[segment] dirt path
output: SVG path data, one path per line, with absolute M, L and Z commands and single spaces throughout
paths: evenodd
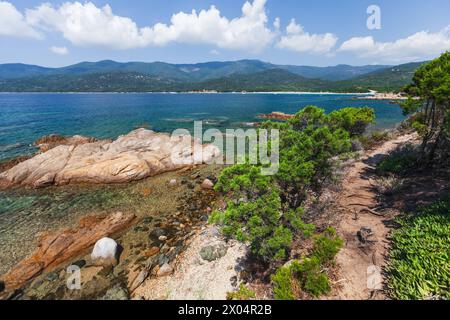
M 134 292 L 134 297 L 149 300 L 225 300 L 228 292 L 234 292 L 239 284 L 239 274 L 242 269 L 241 262 L 244 260 L 247 253 L 247 247 L 243 244 L 233 241 L 226 243 L 216 227 L 212 226 L 207 226 L 193 238 L 192 242 L 187 249 L 178 260 L 174 267 L 174 273 L 168 276 L 158 277 L 152 277 L 148 279 Z M 211 261 L 204 260 L 201 256 L 201 250 L 208 246 L 222 247 L 224 251 L 221 255 L 216 257 Z
M 342 218 L 337 227 L 338 232 L 345 241 L 344 247 L 336 257 L 340 272 L 339 288 L 331 298 L 350 300 L 384 299 L 382 270 L 386 261 L 385 257 L 389 249 L 389 242 L 387 238 L 390 230 L 389 226 L 392 216 L 379 216 L 365 209 L 375 207 L 377 203 L 377 195 L 372 182 L 373 169 L 383 156 L 387 154 L 398 146 L 417 139 L 415 135 L 411 134 L 398 137 L 385 143 L 376 149 L 370 152 L 350 167 L 346 173 L 339 196 L 338 204 L 341 209 Z M 361 237 L 368 237 L 366 243 Z

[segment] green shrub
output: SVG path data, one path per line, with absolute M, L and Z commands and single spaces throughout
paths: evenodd
M 393 245 L 390 255 L 390 261 L 387 269 L 388 275 L 388 283 L 393 299 L 414 300 L 432 298 L 450 299 L 450 197 L 420 210 L 419 214 L 399 218 L 397 221 L 401 227 L 392 233 Z
M 368 107 L 361 108 L 346 108 L 334 111 L 329 115 L 330 120 L 329 120 L 332 125 L 345 130 L 349 132 L 350 136 L 357 136 L 362 135 L 370 124 L 374 123 L 375 119 L 375 113 L 373 109 Z
M 315 256 L 311 256 L 313 257 L 303 259 L 302 262 L 294 262 L 291 267 L 293 272 L 299 281 L 302 289 L 306 292 L 314 296 L 314 297 L 318 297 L 329 292 L 330 290 L 330 286 L 328 276 L 321 271 L 322 266 L 320 260 Z
M 274 298 L 277 300 L 296 300 L 297 298 L 293 288 L 294 288 L 293 281 L 296 280 L 292 277 L 291 268 L 289 267 L 280 267 L 277 271 L 271 278 L 273 285 Z
M 216 190 L 224 194 L 227 201 L 226 210 L 214 212 L 210 221 L 221 225 L 221 229 L 225 236 L 250 243 L 252 253 L 265 262 L 282 261 L 288 257 L 294 240 L 311 235 L 314 231 L 314 226 L 306 224 L 302 221 L 302 206 L 309 190 L 319 192 L 325 182 L 333 177 L 335 157 L 351 150 L 350 134 L 356 134 L 373 121 L 373 110 L 366 108 L 349 108 L 327 115 L 323 110 L 312 105 L 296 113 L 294 118 L 285 123 L 265 122 L 262 127 L 269 130 L 275 128 L 280 130 L 280 155 L 279 171 L 273 176 L 262 176 L 261 166 L 246 164 L 232 166 L 223 170 L 216 185 Z
M 313 273 L 315 274 L 311 274 L 306 278 L 304 286 L 304 290 L 310 294 L 315 297 L 319 297 L 321 296 L 329 293 L 331 289 L 328 276 L 326 274 L 322 273 Z
M 390 135 L 389 131 L 384 130 L 382 131 L 374 131 L 367 135 L 362 135 L 358 138 L 362 145 L 365 150 L 369 150 L 379 145 L 384 142 L 389 140 L 390 136 Z
M 236 292 L 232 292 L 227 294 L 227 300 L 231 300 L 244 301 L 254 299 L 256 298 L 256 293 L 250 289 L 244 284 L 241 284 Z
M 307 236 L 313 231 L 313 226 L 305 224 L 301 219 L 302 210 L 300 209 L 283 212 L 278 186 L 273 181 L 271 177 L 261 175 L 257 167 L 249 165 L 237 165 L 225 169 L 219 177 L 216 189 L 227 194 L 229 199 L 227 207 L 223 212 L 215 211 L 211 217 L 209 222 L 220 224 L 222 228 L 222 233 L 229 238 L 233 237 L 240 241 L 250 243 L 251 251 L 258 257 L 265 261 L 282 260 L 287 257 L 294 237 L 303 234 Z
M 393 175 L 389 175 L 387 176 L 383 176 L 375 180 L 375 187 L 380 194 L 387 195 L 393 195 L 401 191 L 404 186 L 405 180 L 397 177 Z
M 330 292 L 331 288 L 327 274 L 322 271 L 323 267 L 329 265 L 334 259 L 343 244 L 343 240 L 336 235 L 336 231 L 332 228 L 328 228 L 323 234 L 316 236 L 314 243 L 313 249 L 309 257 L 302 259 L 302 261 L 293 261 L 289 266 L 285 266 L 279 269 L 276 274 L 272 277 L 275 298 L 279 300 L 287 300 L 298 299 L 299 291 L 301 290 L 315 297 L 319 297 Z
M 315 297 L 319 297 L 330 292 L 331 288 L 327 274 L 323 272 L 321 264 L 318 258 L 314 256 L 308 258 L 304 258 L 301 262 L 297 261 L 293 261 L 291 265 L 279 268 L 276 273 L 272 277 L 273 287 L 275 299 L 280 300 L 294 300 L 299 298 L 300 291 L 303 291 Z
M 336 230 L 330 227 L 324 233 L 320 235 L 315 238 L 314 243 L 313 251 L 312 255 L 317 258 L 320 264 L 326 265 L 333 261 L 336 255 L 343 246 L 343 240 L 336 235 Z
M 378 169 L 381 173 L 388 174 L 397 174 L 401 175 L 407 172 L 413 168 L 417 162 L 418 157 L 418 153 L 417 148 L 410 144 L 408 144 L 399 149 L 392 152 L 384 159 L 378 164 Z

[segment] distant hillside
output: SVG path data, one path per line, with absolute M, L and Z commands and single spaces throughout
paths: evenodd
M 5 80 L 3 79 L 8 79 L 21 78 L 35 76 L 42 76 L 51 73 L 53 69 L 33 65 L 19 64 L 2 64 L 0 67 L 0 79 Z
M 324 67 L 298 66 L 279 66 L 280 69 L 283 69 L 302 76 L 306 78 L 318 79 L 334 81 L 346 80 L 355 78 L 362 75 L 392 67 L 387 65 L 379 65 L 357 66 L 358 67 L 347 65 L 336 65 L 338 66 Z
M 398 91 L 399 90 L 406 85 L 410 83 L 415 72 L 424 62 L 417 63 L 410 63 L 388 68 L 357 77 L 351 80 L 343 81 L 338 85 L 349 90 L 362 91 L 374 90 L 382 92 Z
M 123 91 L 127 92 L 186 91 L 214 90 L 227 92 L 232 91 L 324 91 L 347 92 L 365 92 L 369 90 L 386 91 L 395 91 L 409 83 L 415 71 L 422 63 L 413 63 L 397 66 L 369 66 L 355 67 L 344 65 L 330 67 L 280 66 L 255 60 L 245 60 L 230 62 L 212 62 L 196 64 L 170 64 L 161 62 L 147 63 L 136 62 L 122 63 L 107 60 L 98 62 L 85 62 L 61 68 L 46 68 L 37 66 L 20 64 L 8 64 L 0 65 L 0 91 L 7 92 L 59 92 L 87 92 L 106 92 Z
M 148 92 L 152 92 L 165 91 L 166 89 L 180 84 L 177 80 L 151 76 L 132 72 L 110 72 L 108 73 L 85 74 L 77 75 L 52 75 L 26 78 L 5 80 L 0 80 L 0 90 L 4 92 Z
M 318 79 L 309 79 L 285 70 L 277 69 L 268 70 L 248 75 L 234 75 L 191 85 L 190 90 L 212 90 L 228 92 L 251 91 L 261 92 L 274 91 L 319 91 L 328 86 L 330 82 Z
M 264 62 L 257 60 L 246 60 L 223 62 L 210 62 L 194 64 L 172 64 L 161 62 L 146 63 L 140 62 L 135 62 L 121 63 L 108 60 L 97 62 L 85 62 L 61 68 L 46 68 L 32 65 L 18 64 L 6 64 L 0 65 L 0 79 L 16 79 L 34 76 L 57 75 L 73 75 L 94 74 L 114 72 L 135 72 L 148 75 L 182 80 L 185 81 L 198 82 L 230 76 L 236 74 L 251 74 L 273 69 L 282 69 L 307 78 L 329 80 L 344 80 L 349 79 L 378 70 L 386 68 L 390 66 L 365 66 L 357 67 L 342 65 L 331 67 L 317 67 L 286 65 L 277 65 Z

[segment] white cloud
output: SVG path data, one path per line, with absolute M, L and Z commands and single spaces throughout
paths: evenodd
M 151 45 L 163 46 L 172 43 L 209 44 L 221 48 L 257 51 L 262 49 L 272 42 L 275 35 L 267 26 L 267 15 L 265 9 L 266 0 L 254 0 L 253 3 L 247 2 L 242 6 L 242 16 L 232 19 L 225 18 L 216 7 L 212 6 L 207 10 L 202 10 L 198 13 L 194 10 L 190 13 L 179 12 L 171 17 L 170 24 L 158 23 L 153 26 L 139 27 L 132 19 L 115 15 L 109 5 L 99 8 L 92 3 L 68 2 L 57 8 L 50 4 L 43 4 L 32 10 L 27 10 L 26 16 L 29 24 L 44 30 L 49 29 L 61 32 L 66 39 L 79 46 L 101 46 L 116 49 L 126 49 L 144 47 Z
M 273 25 L 276 30 L 279 31 L 279 30 L 281 26 L 281 21 L 279 17 L 277 17 L 274 21 Z
M 0 1 L 0 36 L 25 37 L 29 37 L 38 39 L 42 37 L 38 32 L 28 25 L 25 20 L 23 15 L 15 7 L 15 6 L 8 2 Z
M 355 53 L 364 58 L 372 58 L 376 57 L 382 61 L 395 62 L 401 62 L 427 59 L 438 55 L 450 49 L 450 25 L 440 31 L 433 33 L 426 31 L 418 32 L 410 36 L 391 42 L 376 42 L 373 37 L 354 37 L 344 42 L 341 46 L 338 51 Z
M 80 46 L 100 46 L 118 49 L 126 49 L 146 46 L 151 41 L 151 30 L 148 28 L 138 28 L 136 24 L 131 19 L 114 15 L 109 5 L 99 8 L 92 3 L 88 3 L 82 4 L 78 2 L 68 2 L 57 8 L 48 3 L 43 4 L 34 9 L 27 10 L 26 15 L 27 20 L 30 25 L 41 28 L 44 30 L 54 30 L 62 33 L 63 36 L 74 44 Z
M 210 49 L 210 54 L 213 55 L 220 55 L 220 52 L 218 50 L 214 49 L 212 49 L 211 51 Z
M 68 51 L 67 47 L 60 47 L 52 46 L 50 49 L 52 52 L 58 55 L 68 55 L 69 53 L 69 49 Z
M 324 54 L 330 52 L 335 46 L 338 40 L 338 39 L 335 35 L 331 33 L 319 34 L 312 34 L 305 32 L 302 26 L 296 23 L 296 22 L 293 18 L 290 23 L 286 28 L 286 35 L 281 37 L 280 41 L 278 42 L 277 47 L 282 49 L 286 49 L 298 52 L 310 52 L 320 54 Z

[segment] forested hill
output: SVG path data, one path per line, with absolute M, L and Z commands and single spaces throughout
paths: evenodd
M 133 92 L 192 91 L 213 90 L 222 92 L 241 91 L 310 91 L 365 92 L 369 90 L 386 91 L 395 91 L 409 83 L 415 70 L 422 64 L 414 63 L 397 66 L 364 66 L 354 67 L 346 65 L 340 65 L 332 67 L 315 67 L 276 65 L 256 60 L 242 60 L 233 62 L 213 62 L 197 64 L 171 64 L 159 62 L 151 63 L 132 62 L 122 63 L 111 61 L 103 61 L 94 63 L 86 62 L 62 68 L 49 68 L 20 64 L 8 64 L 0 65 L 0 91 L 7 92 Z

